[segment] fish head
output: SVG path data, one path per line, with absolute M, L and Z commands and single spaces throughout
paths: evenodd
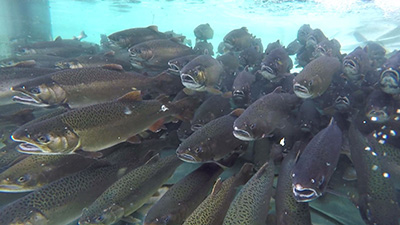
M 273 80 L 277 77 L 277 73 L 276 68 L 272 63 L 264 62 L 261 63 L 261 68 L 258 72 L 265 78 L 269 80 Z
M 131 59 L 135 59 L 137 61 L 142 61 L 140 62 L 152 60 L 151 59 L 155 56 L 154 55 L 152 48 L 151 48 L 146 45 L 142 45 L 138 46 L 134 46 L 130 48 L 129 49 L 130 57 Z
M 308 202 L 313 200 L 321 196 L 322 194 L 322 192 L 320 188 L 311 187 L 305 186 L 299 183 L 297 183 L 292 185 L 292 190 L 295 198 L 297 202 Z
M 104 210 L 102 210 L 100 214 L 91 212 L 89 209 L 85 208 L 83 209 L 81 218 L 78 222 L 79 225 L 100 224 L 113 224 L 117 222 L 123 217 L 124 213 L 124 208 L 113 204 L 108 208 Z
M 72 61 L 64 61 L 58 62 L 54 65 L 58 68 L 63 69 L 72 69 L 83 68 L 83 66 L 79 61 L 75 60 L 70 60 Z
M 387 122 L 390 118 L 387 108 L 387 106 L 381 107 L 376 107 L 372 106 L 367 112 L 366 115 L 369 120 L 376 123 L 382 123 Z
M 13 141 L 19 142 L 23 142 L 17 147 L 18 151 L 29 154 L 68 154 L 79 148 L 80 144 L 80 139 L 78 135 L 70 128 L 56 122 L 50 119 L 50 121 L 48 120 L 41 121 L 37 123 L 29 125 L 28 127 L 21 127 L 14 132 L 11 137 Z
M 315 86 L 318 86 L 318 82 L 316 82 L 316 80 L 312 78 L 310 79 L 306 77 L 302 79 L 300 79 L 297 75 L 293 81 L 293 90 L 295 94 L 299 97 L 304 99 L 317 97 L 316 96 L 316 94 L 314 90 Z
M 295 198 L 297 202 L 308 202 L 313 200 L 321 196 L 326 187 L 325 176 L 321 173 L 316 172 L 311 175 L 309 174 L 304 174 L 292 172 L 291 177 L 292 175 L 292 190 Z
M 0 190 L 4 192 L 20 192 L 33 191 L 35 186 L 37 185 L 37 177 L 38 176 L 33 173 L 28 172 L 24 174 L 8 173 L 6 169 L 0 176 Z
M 246 110 L 245 112 L 234 121 L 233 128 L 233 135 L 237 138 L 244 141 L 252 141 L 266 137 L 269 133 L 265 131 L 264 133 L 265 129 L 260 129 L 266 127 L 264 123 L 261 121 L 253 120 L 255 119 L 250 116 L 246 116 Z
M 184 145 L 186 144 L 181 144 L 176 151 L 177 157 L 183 161 L 187 162 L 192 163 L 204 162 L 205 160 L 203 159 L 209 159 L 213 157 L 209 155 L 213 153 L 208 149 L 210 148 L 206 145 L 202 143 L 199 143 L 192 146 L 191 145 L 187 146 Z
M 400 85 L 399 87 L 400 80 L 400 76 L 398 71 L 392 68 L 387 68 L 389 69 L 384 70 L 381 74 L 379 83 L 382 90 L 383 91 L 386 93 L 391 94 L 399 94 L 400 92 Z
M 174 73 L 179 73 L 182 68 L 183 67 L 181 62 L 178 60 L 172 60 L 168 61 L 168 67 L 169 65 L 168 71 L 170 71 Z
M 51 81 L 47 80 L 47 76 L 43 78 L 41 78 L 25 82 L 15 86 L 11 87 L 11 90 L 22 95 L 20 96 L 14 96 L 13 101 L 24 104 L 46 107 L 56 105 L 61 105 L 67 103 L 67 94 L 65 90 L 56 83 Z
M 336 109 L 341 112 L 343 112 L 347 111 L 351 108 L 351 104 L 350 97 L 345 95 L 339 95 L 335 100 L 334 105 L 335 109 Z
M 207 80 L 205 69 L 202 65 L 198 65 L 193 68 L 188 69 L 186 66 L 182 70 L 180 75 L 182 83 L 186 88 L 194 90 L 201 90 L 205 89 L 205 87 Z

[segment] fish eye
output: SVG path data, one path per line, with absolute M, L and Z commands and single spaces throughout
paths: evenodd
M 96 222 L 100 222 L 104 221 L 105 218 L 104 215 L 102 215 L 98 216 L 95 220 Z
M 40 93 L 40 89 L 37 87 L 35 87 L 29 90 L 29 92 L 33 94 L 39 94 Z
M 21 184 L 26 182 L 30 180 L 30 176 L 31 175 L 27 174 L 23 176 L 22 176 L 17 179 L 17 182 Z
M 311 81 L 313 80 L 309 81 L 308 85 L 310 86 L 313 85 L 313 81 Z
M 39 136 L 37 139 L 39 142 L 44 143 L 48 143 L 50 140 L 48 136 L 46 135 L 41 135 L 43 136 Z
M 195 149 L 195 153 L 197 153 L 197 154 L 201 152 L 202 152 L 202 148 L 200 147 L 199 147 Z
M 249 127 L 251 129 L 253 129 L 257 126 L 255 124 L 251 124 Z

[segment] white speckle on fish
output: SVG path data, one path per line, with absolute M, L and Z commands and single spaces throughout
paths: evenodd
M 280 141 L 280 145 L 283 146 L 285 146 L 285 138 L 282 138 Z
M 165 112 L 166 111 L 170 109 L 164 105 L 161 106 L 161 111 Z
M 373 165 L 371 169 L 374 171 L 375 171 L 379 168 L 378 167 L 377 165 Z
M 132 111 L 128 108 L 130 107 L 125 107 L 124 110 L 124 114 L 129 115 L 133 114 L 132 113 Z
M 385 178 L 389 178 L 390 176 L 390 174 L 385 172 L 384 171 L 383 175 Z
M 364 150 L 369 151 L 372 149 L 368 146 L 367 147 L 366 146 Z

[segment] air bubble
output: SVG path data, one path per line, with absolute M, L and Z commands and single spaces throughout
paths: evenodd
M 387 139 L 387 134 L 383 134 L 382 137 L 383 139 Z
M 374 156 L 377 156 L 376 152 L 371 151 L 373 152 L 370 153 Z
M 378 118 L 374 116 L 375 117 L 371 117 L 370 120 L 375 122 L 376 120 L 377 122 Z
M 374 171 L 375 171 L 379 168 L 378 167 L 377 165 L 373 165 L 371 169 Z
M 385 144 L 386 141 L 381 139 L 381 140 L 378 141 L 379 144 Z
M 285 146 L 285 138 L 282 138 L 280 141 L 280 145 L 283 146 Z
M 368 146 L 364 148 L 364 150 L 369 151 L 372 149 Z
M 392 136 L 396 136 L 397 134 L 395 130 L 390 130 L 390 135 Z
M 390 177 L 390 174 L 385 172 L 383 173 L 383 177 L 388 178 Z

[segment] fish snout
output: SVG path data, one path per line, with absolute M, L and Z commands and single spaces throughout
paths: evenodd
M 312 95 L 309 91 L 309 90 L 306 86 L 302 85 L 297 82 L 295 82 L 293 86 L 293 90 L 298 97 L 306 99 L 307 98 L 313 97 L 312 96 Z
M 293 190 L 294 198 L 295 198 L 297 202 L 308 202 L 314 200 L 314 199 L 319 197 L 321 194 L 319 194 L 316 190 L 312 188 L 308 188 L 304 187 L 300 184 L 294 184 L 293 186 Z
M 248 131 L 244 129 L 242 129 L 236 126 L 234 126 L 233 135 L 237 138 L 244 141 L 251 141 L 255 140 L 254 136 Z M 247 128 L 247 124 L 245 127 Z
M 276 78 L 276 73 L 270 66 L 262 64 L 264 65 L 261 66 L 261 70 L 259 70 L 259 73 L 265 78 L 269 80 L 271 80 L 275 78 Z

